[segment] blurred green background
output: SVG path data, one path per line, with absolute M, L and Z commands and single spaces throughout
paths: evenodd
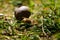
M 0 40 L 60 40 L 60 0 L 0 0 L 0 14 L 5 14 L 2 16 L 2 19 L 0 18 Z M 30 17 L 32 19 L 36 20 L 39 23 L 36 25 L 33 24 L 33 26 L 31 28 L 28 28 L 28 29 L 23 28 L 22 30 L 20 30 L 21 28 L 19 27 L 19 25 L 25 24 L 24 27 L 26 26 L 29 27 L 31 24 L 28 25 L 28 24 L 26 24 L 22 22 L 21 23 L 18 23 L 16 22 L 17 21 L 15 18 L 15 17 L 13 17 L 14 16 L 14 10 L 17 4 L 17 3 L 22 3 L 24 5 L 28 6 L 28 7 L 30 7 L 30 10 L 32 13 Z M 7 20 L 5 18 L 7 18 Z M 24 29 L 24 30 L 23 30 Z

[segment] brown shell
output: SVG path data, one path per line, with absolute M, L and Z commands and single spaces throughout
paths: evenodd
M 22 20 L 25 18 L 30 18 L 28 17 L 32 14 L 31 13 L 28 9 L 24 10 L 26 9 L 23 10 L 17 10 L 20 9 L 19 7 L 16 11 L 15 9 L 15 13 L 14 14 L 16 19 L 21 21 Z M 23 9 L 23 6 L 22 8 Z

